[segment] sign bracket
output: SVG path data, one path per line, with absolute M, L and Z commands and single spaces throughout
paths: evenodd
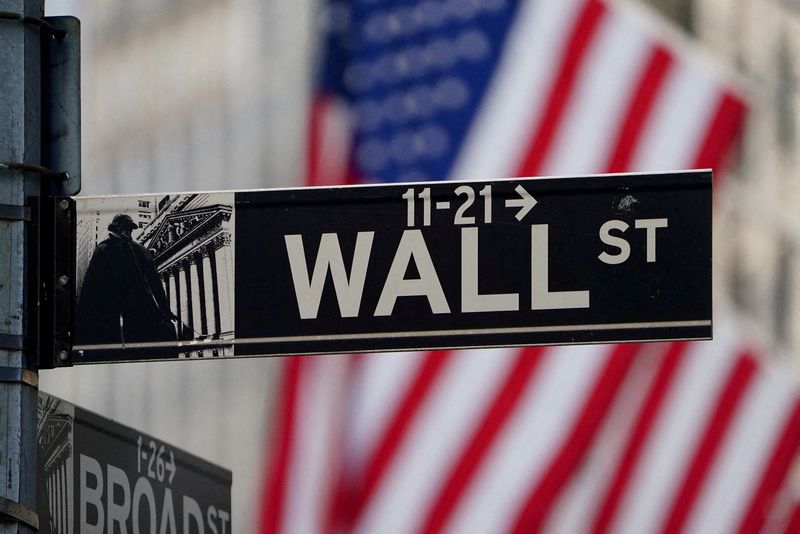
M 0 333 L 0 349 L 7 350 L 24 351 L 28 348 L 30 341 L 26 336 L 11 334 Z
M 39 531 L 39 517 L 36 511 L 21 504 L 10 500 L 4 497 L 0 496 L 0 522 L 11 521 L 21 523 L 29 527 L 35 531 Z
M 30 208 L 26 206 L 21 206 L 6 204 L 0 204 L 0 220 L 11 221 L 18 221 L 31 222 L 31 215 Z
M 19 383 L 26 384 L 30 386 L 38 388 L 38 374 L 31 370 L 15 367 L 0 367 L 0 382 L 13 383 Z
M 37 256 L 31 262 L 34 272 L 28 273 L 35 286 L 30 289 L 31 298 L 36 300 L 30 303 L 36 314 L 34 323 L 37 352 L 39 356 L 39 368 L 46 369 L 70 364 L 72 314 L 75 292 L 74 269 L 75 261 L 75 204 L 73 200 L 66 198 L 43 197 L 35 208 L 34 227 L 34 243 L 33 254 Z
M 42 181 L 42 195 L 77 195 L 81 188 L 81 119 L 80 60 L 81 56 L 80 39 L 80 20 L 73 16 L 35 17 L 0 10 L 0 19 L 18 21 L 24 24 L 32 24 L 41 28 L 41 46 L 43 59 L 41 69 L 43 85 L 42 96 L 42 165 L 16 162 L 0 162 L 0 169 L 37 173 L 47 180 Z
M 28 205 L 22 206 L 0 204 L 0 220 L 25 223 L 28 227 L 32 244 L 26 277 L 30 284 L 28 306 L 32 313 L 28 335 L 0 334 L 0 348 L 27 353 L 26 358 L 28 368 L 52 368 L 55 361 L 64 362 L 69 361 L 70 336 L 74 287 L 73 275 L 74 271 L 74 201 L 68 198 L 58 199 L 47 194 L 48 185 L 64 182 L 70 179 L 67 172 L 56 172 L 38 165 L 7 162 L 0 162 L 0 170 L 38 173 L 43 179 L 42 183 L 43 197 L 29 197 Z
M 71 16 L 43 17 L 51 32 L 41 32 L 42 66 L 42 159 L 44 166 L 61 171 L 64 177 L 60 180 L 49 180 L 42 184 L 42 195 L 77 195 L 81 188 L 81 119 L 80 22 L 78 18 Z

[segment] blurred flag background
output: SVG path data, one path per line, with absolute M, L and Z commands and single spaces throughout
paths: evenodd
M 696 0 L 647 2 L 584 0 L 380 0 L 261 2 L 255 0 L 135 2 L 49 2 L 47 10 L 80 15 L 84 34 L 84 192 L 95 194 L 382 181 L 460 179 L 712 167 L 715 171 L 715 338 L 713 342 L 543 348 L 106 366 L 42 372 L 42 388 L 160 437 L 234 470 L 234 528 L 236 532 L 502 532 L 506 531 L 603 532 L 800 532 L 800 492 L 796 473 L 800 428 L 797 365 L 800 360 L 800 289 L 796 282 L 798 220 L 797 141 L 800 10 L 789 1 Z

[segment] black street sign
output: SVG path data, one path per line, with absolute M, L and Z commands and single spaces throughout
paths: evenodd
M 39 532 L 45 534 L 68 533 L 97 534 L 118 532 L 231 533 L 231 472 L 138 431 L 92 413 L 40 391 L 39 396 L 38 441 L 38 504 Z
M 189 357 L 246 356 L 705 338 L 711 337 L 711 171 L 682 172 L 460 182 L 436 182 L 209 193 L 155 194 L 120 197 L 76 198 L 75 310 L 72 333 L 73 350 L 66 364 Z

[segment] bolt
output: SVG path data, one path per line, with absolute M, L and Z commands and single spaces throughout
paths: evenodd
M 66 286 L 69 282 L 69 277 L 66 275 L 61 275 L 58 280 L 58 283 L 62 286 Z
M 65 362 L 68 360 L 69 356 L 68 352 L 65 350 L 61 350 L 58 354 L 58 359 L 63 362 Z
M 62 210 L 66 210 L 69 208 L 69 204 L 68 200 L 64 199 L 63 199 L 59 201 L 59 206 Z

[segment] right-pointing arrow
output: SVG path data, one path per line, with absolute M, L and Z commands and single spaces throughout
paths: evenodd
M 520 198 L 509 199 L 505 201 L 505 207 L 520 208 L 515 216 L 518 221 L 521 221 L 524 217 L 537 203 L 536 199 L 532 196 L 519 184 L 514 190 L 520 195 Z
M 170 463 L 165 463 L 165 468 L 169 473 L 169 482 L 171 485 L 177 470 L 173 452 L 170 449 Z

